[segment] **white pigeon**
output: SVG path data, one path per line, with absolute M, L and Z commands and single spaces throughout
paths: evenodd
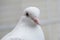
M 40 22 L 39 21 L 40 9 L 36 7 L 29 7 L 25 9 L 24 12 L 24 16 L 22 16 L 15 28 L 9 33 L 4 37 L 0 40 L 45 40 L 43 30 L 42 31 L 40 24 L 39 26 Z

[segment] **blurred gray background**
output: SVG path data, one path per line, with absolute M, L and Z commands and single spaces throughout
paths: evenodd
M 60 0 L 0 0 L 0 39 L 6 34 L 12 30 L 15 26 L 22 15 L 23 14 L 23 10 L 27 7 L 31 6 L 35 6 L 39 8 L 40 8 L 41 12 L 40 16 L 41 24 L 43 25 L 42 28 L 44 32 L 46 40 L 60 40 Z M 45 23 L 45 24 L 44 25 L 44 23 Z

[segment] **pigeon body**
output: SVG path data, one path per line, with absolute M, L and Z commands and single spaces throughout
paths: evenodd
M 39 21 L 37 19 L 39 16 L 38 15 L 40 12 L 38 8 L 34 7 L 29 7 L 25 9 L 24 12 L 25 15 L 21 17 L 21 18 L 15 28 L 9 33 L 0 40 L 45 40 L 43 32 L 43 29 L 42 31 L 40 24 L 39 26 Z M 35 13 L 36 13 L 36 14 L 35 15 Z

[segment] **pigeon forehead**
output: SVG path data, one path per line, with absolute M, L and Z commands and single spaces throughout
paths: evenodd
M 24 10 L 24 11 L 29 13 L 35 16 L 39 16 L 40 14 L 40 9 L 36 7 L 29 7 Z

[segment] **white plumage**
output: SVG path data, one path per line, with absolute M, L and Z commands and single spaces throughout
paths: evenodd
M 40 10 L 36 7 L 29 7 L 25 9 L 24 12 L 25 15 L 21 17 L 21 18 L 15 28 L 9 33 L 0 40 L 45 40 L 43 32 L 40 25 L 39 26 L 39 21 L 37 20 L 40 14 Z

